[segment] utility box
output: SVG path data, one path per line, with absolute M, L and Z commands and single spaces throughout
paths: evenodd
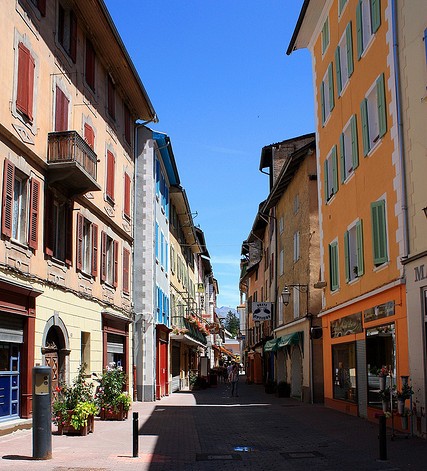
M 32 419 L 33 443 L 33 458 L 43 460 L 52 459 L 52 443 L 51 398 L 51 368 L 46 366 L 35 366 L 32 371 L 32 401 L 33 415 Z

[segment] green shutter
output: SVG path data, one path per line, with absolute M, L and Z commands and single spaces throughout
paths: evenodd
M 341 182 L 342 184 L 345 180 L 346 176 L 345 153 L 345 148 L 344 135 L 345 134 L 341 133 L 340 138 L 340 170 Z
M 366 97 L 362 102 L 360 106 L 361 111 L 362 129 L 363 147 L 364 155 L 366 156 L 369 152 L 370 149 L 369 140 L 368 115 L 367 108 L 367 102 Z
M 360 59 L 362 55 L 363 51 L 363 32 L 362 27 L 363 29 L 362 22 L 362 6 L 361 1 L 359 1 L 356 8 L 356 21 L 357 43 L 357 47 L 358 59 Z
M 332 155 L 331 157 L 332 161 L 332 165 L 333 185 L 333 193 L 336 194 L 338 190 L 338 172 L 337 151 L 337 147 L 335 144 L 332 150 Z
M 333 64 L 331 63 L 328 68 L 328 74 L 329 90 L 328 88 L 329 95 L 329 99 L 330 111 L 332 111 L 334 107 L 334 90 L 333 71 Z
M 346 49 L 347 59 L 348 75 L 350 78 L 353 73 L 354 69 L 353 53 L 352 32 L 352 24 L 350 21 L 346 28 Z
M 324 82 L 322 81 L 320 88 L 320 96 L 321 106 L 322 122 L 322 126 L 325 122 L 326 118 L 326 114 L 324 98 L 324 91 L 325 93 L 324 86 Z
M 345 270 L 346 282 L 350 282 L 350 255 L 349 238 L 349 234 L 347 230 L 344 234 L 344 256 Z
M 338 279 L 338 247 L 336 242 L 329 245 L 329 251 L 330 273 L 330 279 L 331 291 L 337 290 L 339 286 Z
M 340 95 L 342 90 L 342 80 L 341 73 L 340 54 L 340 46 L 337 46 L 336 50 L 335 51 L 336 74 L 337 82 L 338 95 Z
M 385 94 L 385 85 L 384 74 L 381 74 L 378 78 L 376 82 L 377 94 L 378 118 L 379 124 L 379 136 L 382 137 L 386 133 L 387 129 L 386 107 Z
M 347 1 L 348 0 L 339 0 L 339 15 L 341 15 L 343 9 Z
M 363 227 L 362 222 L 361 220 L 356 223 L 357 250 L 358 272 L 358 276 L 360 276 L 364 274 L 364 261 L 363 240 Z
M 381 11 L 380 0 L 372 0 L 370 1 L 371 5 L 371 23 L 372 33 L 375 33 L 379 28 L 381 24 Z
M 377 265 L 387 262 L 387 237 L 386 228 L 385 207 L 385 203 L 384 199 L 371 204 L 372 231 L 373 247 L 373 256 L 374 264 Z
M 323 178 L 324 186 L 324 190 L 325 202 L 327 202 L 329 198 L 328 178 L 328 162 L 329 161 L 325 160 L 324 165 L 324 180 Z
M 351 137 L 352 157 L 352 161 L 353 171 L 357 168 L 359 164 L 358 147 L 357 125 L 357 122 L 356 115 L 351 116 Z

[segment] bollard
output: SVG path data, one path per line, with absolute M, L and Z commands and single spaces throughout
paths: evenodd
M 32 418 L 33 458 L 43 460 L 52 459 L 51 402 L 51 368 L 44 366 L 35 366 L 32 371 L 32 408 L 33 406 Z
M 138 425 L 138 412 L 133 412 L 133 455 L 131 455 L 135 458 L 138 457 L 138 432 L 139 434 Z
M 386 430 L 386 416 L 384 415 L 380 415 L 379 418 L 379 450 L 380 458 L 378 458 L 382 461 L 386 461 L 387 459 L 387 451 Z

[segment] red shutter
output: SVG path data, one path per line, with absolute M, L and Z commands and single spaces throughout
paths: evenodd
M 61 89 L 57 85 L 56 90 L 56 96 L 55 119 L 55 131 L 57 132 L 64 131 L 68 130 L 68 109 L 69 101 Z
M 110 76 L 108 76 L 108 87 L 107 91 L 108 97 L 107 95 L 108 112 L 111 118 L 115 119 L 115 90 L 113 82 Z
M 37 250 L 38 242 L 38 221 L 39 205 L 40 183 L 37 179 L 32 178 L 30 182 L 30 213 L 29 230 L 29 234 L 28 245 L 35 250 Z
M 66 222 L 65 255 L 65 263 L 70 266 L 72 266 L 72 252 L 73 230 L 73 203 L 71 200 L 66 206 L 65 213 Z
M 105 281 L 106 279 L 107 263 L 107 256 L 106 252 L 107 246 L 107 235 L 105 232 L 101 231 L 101 281 Z
M 95 277 L 98 275 L 98 258 L 97 260 L 98 254 L 98 227 L 96 224 L 92 224 L 92 254 L 91 275 Z
M 11 237 L 12 225 L 12 212 L 13 206 L 14 188 L 15 170 L 15 166 L 6 158 L 4 162 L 3 188 L 2 221 L 2 234 L 8 237 Z
M 54 201 L 54 197 L 52 191 L 49 189 L 46 190 L 45 207 L 45 251 L 46 255 L 51 256 L 53 255 L 54 246 L 54 242 L 55 228 L 53 223 Z
M 33 119 L 32 109 L 33 105 L 34 70 L 35 64 L 30 52 L 22 43 L 19 43 L 18 48 L 18 75 L 16 107 L 20 111 L 31 120 Z
M 131 212 L 130 213 L 131 193 L 131 182 L 130 177 L 126 172 L 124 175 L 124 215 L 130 218 Z
M 131 142 L 131 127 L 130 122 L 131 124 L 131 118 L 129 109 L 125 104 L 124 111 L 124 129 L 125 139 L 128 144 L 132 143 Z
M 69 52 L 70 56 L 74 63 L 76 62 L 77 42 L 77 20 L 75 15 L 73 11 L 70 11 L 70 50 Z
M 46 0 L 38 0 L 37 2 L 37 6 L 42 16 L 46 16 Z
M 129 272 L 130 252 L 126 249 L 124 249 L 123 252 L 123 290 L 125 293 L 129 293 Z
M 93 149 L 94 149 L 94 141 L 95 137 L 93 128 L 88 124 L 86 122 L 84 125 L 84 136 L 85 140 L 89 146 Z
M 90 40 L 86 37 L 86 56 L 85 73 L 86 83 L 94 92 L 95 88 L 95 52 L 92 44 Z
M 114 263 L 113 286 L 116 287 L 118 286 L 118 255 L 119 245 L 118 241 L 113 241 L 113 253 Z
M 114 183 L 115 159 L 114 155 L 109 151 L 107 151 L 107 181 L 106 192 L 107 196 L 111 198 L 114 202 Z
M 83 216 L 79 213 L 77 215 L 77 235 L 76 258 L 76 269 L 80 270 L 82 269 L 83 261 L 83 232 L 84 220 Z

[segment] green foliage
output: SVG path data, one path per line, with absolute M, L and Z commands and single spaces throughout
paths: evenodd
M 88 421 L 88 416 L 97 414 L 97 409 L 96 405 L 92 402 L 78 402 L 74 409 L 71 417 L 70 424 L 77 430 L 78 430 L 87 425 Z
M 397 391 L 396 394 L 397 398 L 403 400 L 410 399 L 413 393 L 413 388 L 406 383 L 404 384 L 403 385 L 401 391 Z
M 231 333 L 233 337 L 237 337 L 239 333 L 240 329 L 240 321 L 237 315 L 230 310 L 227 315 L 225 322 L 225 328 Z
M 114 364 L 110 364 L 104 371 L 103 375 L 101 377 L 96 379 L 99 383 L 95 397 L 95 402 L 101 410 L 113 410 L 117 413 L 120 402 L 124 404 L 128 401 L 123 396 L 124 389 L 126 384 L 126 375 L 122 368 L 118 367 Z M 130 408 L 130 401 L 129 406 Z

